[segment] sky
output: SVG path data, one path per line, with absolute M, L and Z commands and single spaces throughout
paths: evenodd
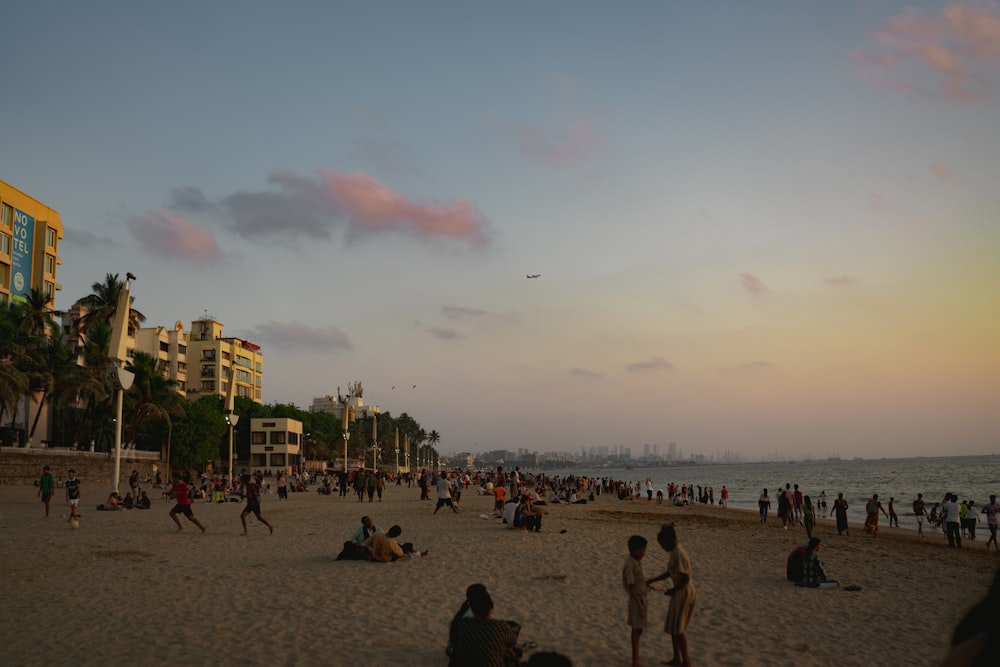
M 58 211 L 65 227 L 56 307 L 67 308 L 109 273 L 135 273 L 132 294 L 149 327 L 212 316 L 224 325 L 223 334 L 257 342 L 264 353 L 264 402 L 300 406 L 361 380 L 365 402 L 439 432 L 442 453 L 524 449 L 578 453 L 593 447 L 677 446 L 684 454 L 734 452 L 745 457 L 880 457 L 986 454 L 1000 450 L 1000 14 L 997 2 L 938 3 L 849 0 L 841 2 L 315 2 L 6 2 L 0 43 L 0 178 Z

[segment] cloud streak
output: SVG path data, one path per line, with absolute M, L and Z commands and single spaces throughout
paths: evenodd
M 768 290 L 761 280 L 752 274 L 746 273 L 741 273 L 740 275 L 741 283 L 745 289 L 755 294 L 761 294 Z
M 943 183 L 950 183 L 952 178 L 952 173 L 949 167 L 942 163 L 936 162 L 931 165 L 930 168 L 931 172 Z
M 885 52 L 878 54 L 852 54 L 862 68 L 862 73 L 875 84 L 887 86 L 903 92 L 928 92 L 925 87 L 913 81 L 910 75 L 936 80 L 936 89 L 949 98 L 965 103 L 992 103 L 993 96 L 988 89 L 990 71 L 1000 64 L 1000 19 L 995 5 L 987 6 L 953 3 L 944 8 L 939 15 L 925 16 L 915 10 L 892 18 L 874 35 Z
M 426 329 L 430 334 L 437 338 L 444 340 L 458 340 L 466 338 L 468 337 L 464 334 L 454 329 L 443 327 L 431 327 Z
M 354 348 L 345 332 L 335 326 L 312 328 L 298 321 L 280 322 L 269 320 L 257 326 L 253 333 L 255 337 L 268 344 L 280 349 L 289 350 L 329 351 L 348 350 Z
M 842 287 L 849 287 L 855 285 L 858 280 L 856 277 L 846 274 L 841 274 L 840 276 L 828 277 L 823 279 L 823 282 L 827 284 Z
M 668 361 L 660 357 L 656 357 L 648 361 L 630 363 L 624 367 L 626 371 L 633 374 L 651 371 L 672 371 L 675 367 Z

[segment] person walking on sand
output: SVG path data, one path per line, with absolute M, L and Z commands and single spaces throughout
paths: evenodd
M 629 595 L 628 606 L 628 624 L 631 628 L 631 654 L 633 667 L 641 665 L 639 653 L 639 641 L 643 630 L 647 624 L 647 599 L 649 587 L 644 576 L 641 561 L 645 554 L 648 544 L 646 538 L 639 535 L 632 535 L 628 541 L 629 554 L 622 568 L 622 584 Z
M 728 508 L 728 504 L 729 492 L 727 486 L 723 485 L 720 496 L 720 505 L 724 508 Z
M 38 494 L 45 506 L 45 518 L 49 517 L 50 511 L 50 503 L 54 486 L 54 479 L 50 471 L 50 467 L 45 465 L 39 482 L 39 489 Z
M 261 514 L 260 501 L 260 480 L 257 478 L 253 478 L 246 484 L 246 505 L 240 516 L 243 528 L 242 536 L 248 535 L 246 518 L 251 512 L 256 516 L 258 520 L 269 528 L 269 534 L 273 534 L 274 530 L 273 525 L 268 522 Z
M 762 493 L 758 500 L 760 517 L 760 523 L 767 523 L 768 513 L 770 507 L 770 502 L 768 494 L 768 490 L 764 488 Z
M 803 523 L 809 539 L 813 537 L 812 533 L 815 523 L 815 511 L 811 499 L 809 495 L 805 495 L 803 501 L 801 511 L 802 511 Z
M 962 538 L 960 528 L 960 520 L 958 500 L 958 495 L 950 492 L 945 495 L 945 500 L 941 504 L 938 525 L 945 523 L 945 533 L 950 547 L 957 548 L 962 548 Z
M 67 479 L 64 484 L 68 504 L 70 505 L 70 515 L 68 522 L 78 518 L 77 508 L 81 497 L 80 487 L 81 483 L 79 478 L 75 477 L 75 469 L 69 469 Z
M 895 511 L 894 504 L 894 497 L 890 497 L 888 505 L 888 509 L 889 527 L 899 527 L 898 520 L 898 516 Z
M 986 544 L 986 550 L 989 551 L 989 545 L 992 541 L 996 550 L 1000 553 L 1000 546 L 997 541 L 997 529 L 1000 522 L 1000 507 L 997 503 L 995 493 L 989 496 L 990 502 L 980 512 L 987 515 L 987 526 L 990 533 L 990 537 Z
M 170 518 L 177 524 L 177 532 L 181 532 L 183 528 L 177 514 L 184 514 L 187 519 L 199 527 L 204 534 L 206 529 L 194 515 L 192 510 L 190 492 L 191 487 L 182 479 L 179 471 L 172 472 L 173 483 L 170 491 L 176 497 L 176 503 L 169 513 Z
M 838 493 L 838 498 L 834 501 L 831 515 L 836 514 L 836 519 L 838 535 L 849 535 L 847 514 L 848 504 L 844 498 L 842 493 Z
M 866 520 L 864 526 L 864 531 L 871 534 L 873 538 L 877 537 L 878 533 L 879 512 L 887 516 L 889 516 L 879 500 L 877 492 L 866 502 Z
M 918 492 L 917 497 L 913 502 L 912 507 L 918 526 L 918 535 L 922 537 L 924 536 L 923 529 L 924 520 L 926 515 L 926 509 L 922 494 Z
M 671 635 L 673 657 L 665 664 L 672 665 L 690 665 L 686 635 L 686 629 L 691 619 L 696 600 L 696 591 L 691 577 L 692 570 L 689 556 L 679 544 L 674 524 L 663 525 L 657 536 L 658 545 L 669 554 L 667 571 L 655 578 L 648 580 L 646 584 L 651 584 L 669 577 L 672 585 L 664 594 L 671 597 L 665 624 L 665 631 Z

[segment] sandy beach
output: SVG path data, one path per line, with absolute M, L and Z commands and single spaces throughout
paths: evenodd
M 785 555 L 805 540 L 804 529 L 783 531 L 777 521 L 761 526 L 755 513 L 710 507 L 682 508 L 602 497 L 588 505 L 550 506 L 540 535 L 509 529 L 488 515 L 493 499 L 465 490 L 459 515 L 445 510 L 433 516 L 434 502 L 420 502 L 417 488 L 389 486 L 382 503 L 299 492 L 285 501 L 264 495 L 262 512 L 276 527 L 274 536 L 251 518 L 249 537 L 240 537 L 240 504 L 194 504 L 195 514 L 208 528 L 204 535 L 190 522 L 179 535 L 168 515 L 171 505 L 154 489 L 151 511 L 95 512 L 103 498 L 84 479 L 81 527 L 70 529 L 64 495 L 58 490 L 48 520 L 33 487 L 0 486 L 0 519 L 3 592 L 4 664 L 185 664 L 444 666 L 447 626 L 470 583 L 484 582 L 495 601 L 494 617 L 522 623 L 521 641 L 568 655 L 577 667 L 629 665 L 629 632 L 620 572 L 630 534 L 642 534 L 652 542 L 642 565 L 648 578 L 663 571 L 668 558 L 654 543 L 659 524 L 672 520 L 692 561 L 699 602 L 687 638 L 695 665 L 936 665 L 944 654 L 955 623 L 986 591 L 1000 559 L 984 549 L 987 531 L 963 550 L 948 549 L 938 530 L 921 539 L 910 531 L 884 529 L 876 540 L 852 526 L 851 537 L 838 537 L 831 519 L 818 522 L 827 574 L 861 591 L 798 589 L 785 580 Z M 398 523 L 404 540 L 431 551 L 428 558 L 384 564 L 333 559 L 367 512 L 383 530 Z M 668 599 L 651 592 L 651 624 L 640 644 L 646 666 L 670 658 L 670 638 L 661 631 Z

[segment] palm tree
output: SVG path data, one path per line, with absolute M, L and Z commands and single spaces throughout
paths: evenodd
M 134 373 L 135 377 L 132 387 L 126 394 L 127 400 L 131 408 L 132 421 L 127 442 L 135 442 L 144 421 L 153 416 L 160 417 L 172 413 L 176 416 L 183 416 L 184 412 L 180 395 L 176 392 L 177 381 L 166 377 L 160 371 L 158 360 L 149 354 L 137 352 L 132 360 L 126 364 L 126 369 Z
M 440 441 L 441 437 L 440 435 L 436 430 L 432 430 L 427 436 L 427 441 L 432 447 L 437 445 Z
M 91 285 L 92 293 L 78 300 L 76 304 L 86 308 L 87 312 L 83 317 L 81 323 L 84 327 L 97 322 L 102 322 L 112 326 L 115 317 L 119 298 L 126 283 L 119 280 L 118 275 L 107 273 L 103 283 L 96 282 Z M 130 297 L 130 308 L 128 323 L 129 330 L 135 330 L 146 318 L 141 312 L 131 307 L 134 297 Z
M 8 410 L 13 414 L 20 399 L 28 392 L 29 378 L 22 368 L 30 361 L 25 349 L 25 342 L 21 327 L 22 311 L 16 304 L 7 304 L 0 309 L 0 422 Z

